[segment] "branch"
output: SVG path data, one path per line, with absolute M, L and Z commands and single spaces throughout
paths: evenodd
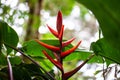
M 5 45 L 13 49 L 18 52 L 22 55 L 27 58 L 40 68 L 48 75 L 54 80 L 56 79 L 42 67 L 35 61 L 30 57 L 25 54 L 20 50 L 16 48 L 5 43 L 4 42 Z

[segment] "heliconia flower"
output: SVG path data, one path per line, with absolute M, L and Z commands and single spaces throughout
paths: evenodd
M 58 38 L 58 32 L 53 29 L 47 25 L 48 29 L 50 30 L 52 34 Z
M 77 45 L 66 51 L 61 53 L 61 57 L 63 58 L 75 51 L 75 49 L 77 49 L 81 42 L 81 40 Z
M 59 35 L 59 40 L 62 41 L 63 33 L 64 29 L 64 25 L 63 24 L 60 32 Z
M 60 50 L 60 48 L 55 46 L 49 45 L 45 43 L 40 41 L 37 39 L 34 40 L 39 43 L 39 44 L 52 51 L 55 51 L 56 52 Z
M 54 60 L 50 55 L 49 57 L 48 53 L 44 50 L 42 51 L 47 58 L 58 68 L 62 71 L 63 71 L 63 69 L 62 64 L 58 61 Z
M 83 64 L 78 66 L 78 67 L 71 71 L 66 73 L 64 73 L 63 64 L 62 66 L 63 62 L 63 59 L 67 56 L 73 52 L 77 49 L 81 42 L 80 40 L 77 45 L 71 48 L 70 49 L 63 52 L 62 53 L 63 48 L 69 45 L 70 44 L 72 44 L 70 43 L 76 39 L 74 38 L 73 38 L 69 40 L 63 42 L 63 41 L 62 37 L 63 39 L 64 25 L 62 23 L 62 15 L 61 11 L 59 11 L 57 16 L 56 27 L 57 30 L 52 29 L 51 27 L 47 25 L 48 28 L 53 35 L 57 38 L 58 38 L 60 44 L 57 48 L 57 46 L 50 45 L 40 41 L 37 39 L 35 41 L 46 48 L 52 51 L 55 57 L 55 59 L 50 56 L 45 50 L 42 51 L 45 56 L 60 70 L 62 74 L 62 78 L 64 78 L 61 80 L 66 80 L 76 73 L 85 63 L 83 63 Z
M 62 47 L 64 47 L 70 44 L 72 44 L 70 43 L 76 39 L 74 38 L 71 39 L 64 42 L 62 42 Z
M 62 15 L 61 11 L 59 11 L 57 16 L 57 20 L 56 25 L 58 33 L 60 33 L 62 25 Z

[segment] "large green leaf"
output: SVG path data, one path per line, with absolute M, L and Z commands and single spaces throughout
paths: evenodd
M 41 62 L 44 58 L 44 56 L 42 52 L 42 50 L 46 50 L 50 56 L 51 55 L 53 57 L 54 57 L 52 52 L 49 50 L 40 45 L 36 42 L 33 40 L 26 42 L 23 44 L 22 50 L 27 54 L 33 58 Z M 79 60 L 85 60 L 93 53 L 91 52 L 86 51 L 79 49 L 77 49 L 77 50 L 68 56 L 63 60 L 67 61 L 76 59 Z M 43 42 L 51 45 L 58 46 L 59 45 L 59 41 L 57 40 L 40 40 Z M 96 62 L 101 63 L 103 62 L 101 57 L 99 56 L 95 56 L 88 62 L 93 63 L 95 62 L 98 63 Z M 73 47 L 72 44 L 67 46 L 62 50 L 65 51 Z
M 119 57 L 120 53 L 119 55 L 120 51 L 115 48 L 111 47 L 111 44 L 110 46 L 104 38 L 103 39 L 99 39 L 98 41 L 91 44 L 92 49 L 96 55 L 99 55 L 104 57 L 115 62 L 120 64 L 120 55 Z M 109 62 L 108 59 L 107 62 Z
M 19 41 L 18 36 L 14 29 L 13 29 L 6 23 L 2 21 L 0 21 L 0 50 L 3 43 L 4 45 L 4 43 L 11 46 L 16 47 L 18 42 Z M 7 50 L 7 54 L 8 54 L 13 50 L 7 46 L 6 45 Z
M 120 5 L 119 7 L 120 0 L 96 0 L 98 1 L 94 0 L 76 0 L 83 4 L 89 9 L 91 10 L 97 19 L 99 23 L 102 30 L 104 36 L 107 41 L 108 43 L 109 41 L 109 44 L 113 46 L 119 50 L 120 49 L 120 45 L 118 44 L 120 41 L 120 30 L 119 32 L 120 28 L 120 22 L 119 18 L 120 20 L 120 14 L 119 16 L 120 12 Z
M 119 46 L 120 38 L 120 19 L 119 21 L 120 17 L 120 5 L 119 7 L 120 0 L 76 0 L 86 6 L 89 10 L 91 10 L 97 19 L 99 23 L 101 29 L 103 33 L 104 39 L 105 39 L 104 41 L 102 40 L 97 41 L 94 47 L 96 46 L 96 50 L 94 48 L 94 51 L 98 50 L 99 51 L 101 51 L 101 53 L 99 52 L 99 55 L 103 56 L 115 62 L 120 64 L 120 44 Z
M 89 55 L 90 56 L 94 53 L 92 52 L 79 49 L 77 49 L 77 50 L 65 58 L 65 61 L 74 60 L 75 59 L 79 60 L 83 60 L 83 61 L 87 59 L 88 57 L 89 59 Z M 103 63 L 102 57 L 98 56 L 95 55 L 88 63 Z

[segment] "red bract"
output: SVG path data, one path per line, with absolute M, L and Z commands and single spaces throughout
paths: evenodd
M 48 29 L 50 30 L 52 34 L 58 38 L 59 36 L 58 37 L 58 32 L 57 32 L 51 28 L 47 25 Z
M 60 10 L 58 13 L 56 26 L 58 33 L 60 33 L 62 25 L 62 14 Z
M 60 48 L 55 46 L 49 45 L 38 40 L 34 40 L 37 42 L 41 45 L 47 48 L 48 49 L 53 50 L 51 51 L 55 51 L 55 52 L 60 50 Z
M 61 30 L 59 34 L 59 40 L 62 41 L 63 33 L 64 29 L 64 25 L 62 25 Z
M 63 71 L 63 68 L 61 63 L 57 61 L 56 61 L 51 57 L 49 56 L 45 50 L 42 51 L 47 58 L 58 68 L 62 71 Z
M 70 43 L 76 39 L 74 38 L 71 39 L 64 42 L 62 42 L 62 47 L 64 47 L 70 44 L 72 44 Z
M 76 73 L 82 66 L 80 64 L 78 67 L 71 71 L 64 74 L 64 80 L 66 80 Z
M 63 26 L 62 22 L 62 14 L 59 10 L 57 17 L 56 27 L 57 31 L 53 29 L 47 25 L 48 28 L 53 35 L 57 38 L 58 38 L 60 46 L 59 44 L 59 47 L 54 46 L 50 45 L 49 45 L 38 40 L 34 40 L 37 42 L 41 45 L 48 49 L 52 51 L 54 55 L 56 60 L 55 60 L 50 56 L 49 55 L 45 50 L 42 51 L 47 58 L 61 71 L 62 75 L 62 79 L 65 80 L 66 80 L 74 74 L 81 68 L 79 67 L 78 67 L 75 69 L 67 73 L 64 73 L 63 64 L 62 66 L 63 62 L 63 59 L 73 52 L 77 49 L 81 42 L 81 41 L 75 46 L 70 49 L 66 51 L 62 51 L 64 47 L 69 46 L 67 45 L 71 44 L 72 41 L 76 39 L 74 38 L 73 38 L 64 42 L 63 41 L 64 24 Z
M 66 51 L 61 53 L 61 57 L 64 58 L 68 55 L 75 51 L 76 48 L 80 45 L 81 41 L 77 44 L 77 45 L 70 49 Z

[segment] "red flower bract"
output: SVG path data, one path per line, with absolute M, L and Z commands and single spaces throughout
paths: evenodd
M 58 68 L 62 71 L 63 71 L 63 68 L 61 63 L 57 61 L 56 61 L 51 57 L 49 56 L 45 50 L 42 51 L 47 58 Z
M 62 25 L 62 14 L 60 10 L 58 13 L 56 26 L 57 28 L 58 33 L 60 33 Z
M 49 45 L 38 40 L 34 40 L 37 42 L 41 45 L 50 50 L 55 51 L 55 52 L 60 50 L 60 48 L 55 46 Z
M 75 51 L 76 48 L 80 45 L 81 41 L 77 44 L 77 45 L 70 49 L 66 51 L 61 53 L 61 57 L 63 58 Z
M 70 44 L 72 44 L 70 43 L 76 39 L 74 38 L 71 39 L 64 42 L 62 42 L 62 47 L 64 47 Z
M 58 38 L 59 36 L 58 37 L 58 32 L 57 32 L 53 29 L 47 25 L 48 29 L 50 30 L 52 34 Z

